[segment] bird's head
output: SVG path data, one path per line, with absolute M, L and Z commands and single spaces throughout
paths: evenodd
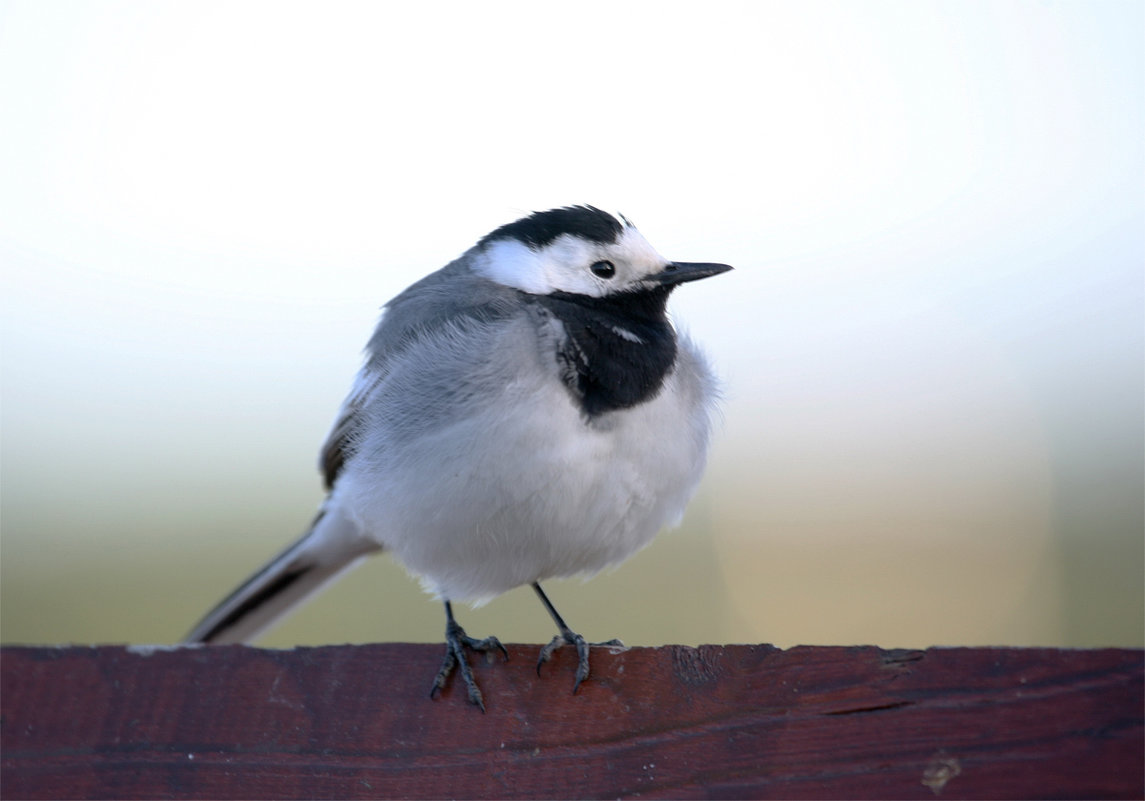
M 613 215 L 592 206 L 571 206 L 536 213 L 500 227 L 480 240 L 474 266 L 478 273 L 498 283 L 537 295 L 560 293 L 602 298 L 628 292 L 667 291 L 680 283 L 707 277 L 733 269 L 725 264 L 672 262 L 659 255 L 633 225 L 622 215 Z

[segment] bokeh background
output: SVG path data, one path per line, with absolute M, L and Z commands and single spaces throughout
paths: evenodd
M 0 635 L 6 643 L 174 642 L 218 599 L 304 528 L 322 495 L 314 461 L 383 302 L 496 227 L 531 210 L 584 202 L 624 211 L 669 258 L 726 261 L 737 271 L 677 292 L 672 313 L 708 349 L 725 381 L 726 404 L 708 472 L 683 524 L 624 565 L 591 581 L 552 582 L 549 593 L 572 625 L 593 640 L 619 636 L 631 644 L 723 642 L 1140 646 L 1143 642 L 1143 267 L 1145 263 L 1145 9 L 1140 2 L 457 3 L 4 1 L 0 6 L 0 264 L 3 284 Z M 269 645 L 442 638 L 442 611 L 386 556 L 369 562 L 262 640 Z M 551 637 L 551 622 L 526 588 L 459 616 L 472 633 L 538 643 Z

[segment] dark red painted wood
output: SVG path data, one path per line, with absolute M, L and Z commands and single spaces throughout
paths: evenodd
M 948 648 L 891 652 L 875 648 L 732 646 L 638 648 L 616 654 L 594 649 L 591 678 L 572 696 L 574 653 L 563 648 L 537 678 L 534 646 L 510 646 L 510 663 L 474 661 L 489 713 L 470 707 L 456 684 L 435 701 L 427 697 L 443 648 L 424 645 L 390 644 L 272 651 L 236 646 L 145 652 L 120 648 L 4 648 L 0 653 L 0 794 L 5 798 L 604 798 L 640 796 L 690 798 L 1139 798 L 1143 796 L 1143 653 L 1138 650 L 1089 650 Z

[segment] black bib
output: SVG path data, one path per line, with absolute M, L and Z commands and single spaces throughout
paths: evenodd
M 674 363 L 677 350 L 676 335 L 665 313 L 670 287 L 658 287 L 651 290 L 624 292 L 602 298 L 562 292 L 528 296 L 563 323 L 567 336 L 557 347 L 557 359 L 562 379 L 588 419 L 611 411 L 633 407 L 655 397 Z

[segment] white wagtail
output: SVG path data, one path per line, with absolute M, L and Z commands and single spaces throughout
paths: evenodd
M 712 371 L 697 348 L 673 329 L 665 306 L 676 285 L 728 271 L 727 264 L 669 262 L 658 254 L 628 220 L 586 205 L 538 212 L 496 229 L 452 263 L 417 282 L 389 302 L 366 350 L 365 362 L 320 454 L 328 495 L 308 532 L 217 605 L 186 638 L 191 642 L 222 643 L 250 640 L 362 556 L 381 550 L 391 551 L 446 607 L 446 656 L 429 694 L 441 690 L 457 666 L 471 702 L 485 709 L 464 650 L 507 652 L 496 638 L 471 639 L 453 617 L 452 600 L 482 602 L 521 585 L 531 584 L 560 631 L 541 651 L 537 671 L 559 646 L 571 643 L 579 651 L 574 693 L 589 673 L 589 644 L 567 626 L 538 584 L 551 577 L 591 574 L 627 558 L 680 517 L 703 471 L 716 395 Z

